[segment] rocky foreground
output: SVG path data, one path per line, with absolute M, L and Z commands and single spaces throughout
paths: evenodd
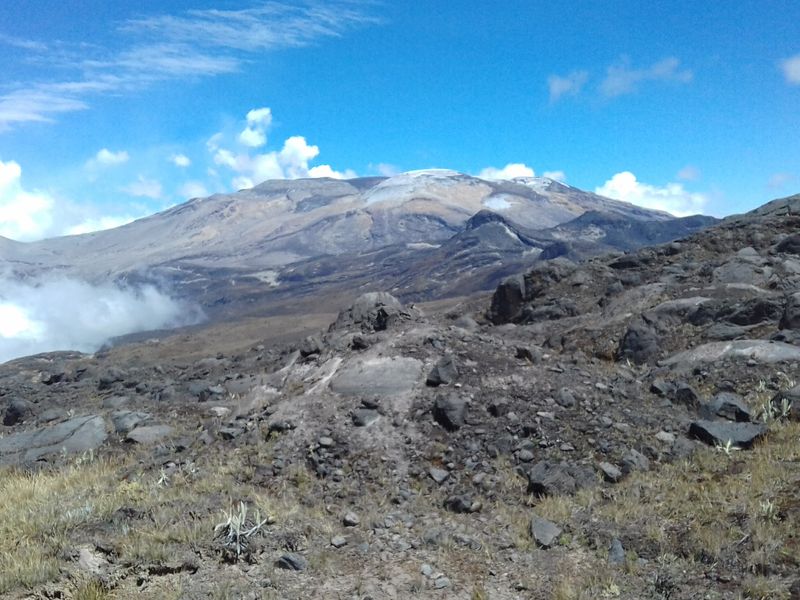
M 502 283 L 493 296 L 423 307 L 405 306 L 385 292 L 362 295 L 327 327 L 268 343 L 280 322 L 253 322 L 246 331 L 231 325 L 113 348 L 92 356 L 64 353 L 29 357 L 0 366 L 0 395 L 4 404 L 0 459 L 0 594 L 10 598 L 497 598 L 800 598 L 800 196 L 793 196 L 674 243 L 577 263 L 556 257 Z

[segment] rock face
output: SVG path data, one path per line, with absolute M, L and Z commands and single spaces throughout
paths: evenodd
M 76 417 L 58 424 L 30 431 L 13 434 L 0 439 L 0 464 L 23 464 L 32 462 L 62 453 L 73 454 L 97 449 L 107 438 L 106 423 L 102 417 L 93 415 Z

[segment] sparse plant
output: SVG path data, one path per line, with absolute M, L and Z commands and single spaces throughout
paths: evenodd
M 716 450 L 725 454 L 726 456 L 730 456 L 733 451 L 741 450 L 738 446 L 734 445 L 731 439 L 729 439 L 723 444 L 717 443 L 715 446 Z
M 250 518 L 248 514 L 248 507 L 244 502 L 240 502 L 237 510 L 233 508 L 229 511 L 223 511 L 225 520 L 215 526 L 214 530 L 216 538 L 221 538 L 224 554 L 227 559 L 237 561 L 243 556 L 247 557 L 250 553 L 250 540 L 261 531 L 263 526 L 267 523 L 268 519 L 261 519 L 260 511 L 256 511 L 254 518 Z
M 777 521 L 779 517 L 777 507 L 775 503 L 769 499 L 766 499 L 759 503 L 760 515 L 763 518 L 768 521 Z

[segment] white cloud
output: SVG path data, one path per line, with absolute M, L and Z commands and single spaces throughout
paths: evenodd
M 701 213 L 709 199 L 705 194 L 688 192 L 681 183 L 668 183 L 662 187 L 655 186 L 638 181 L 635 175 L 627 170 L 616 174 L 601 186 L 595 189 L 596 194 L 630 203 L 647 208 L 665 211 L 677 216 L 686 216 Z
M 0 278 L 0 362 L 35 353 L 59 350 L 95 351 L 110 338 L 128 333 L 197 323 L 203 317 L 198 308 L 175 300 L 152 286 L 137 288 L 122 287 L 112 284 L 94 286 L 78 280 L 60 279 L 22 283 L 9 278 Z
M 671 56 L 653 64 L 649 67 L 641 69 L 635 69 L 631 68 L 629 59 L 625 58 L 607 68 L 606 76 L 600 85 L 600 91 L 603 96 L 611 98 L 636 92 L 642 83 L 650 81 L 662 81 L 682 83 L 689 83 L 693 77 L 692 71 L 688 69 L 681 69 L 679 59 Z
M 557 170 L 553 171 L 545 171 L 543 174 L 544 177 L 557 181 L 561 182 L 565 182 L 567 179 L 565 172 L 561 170 Z
M 800 54 L 798 54 L 781 61 L 780 63 L 780 67 L 788 84 L 792 85 L 800 85 Z
M 394 165 L 386 163 L 378 163 L 376 166 L 370 165 L 370 169 L 378 172 L 378 174 L 384 177 L 393 177 L 401 172 L 400 168 Z
M 778 172 L 780 173 L 775 173 L 770 177 L 768 181 L 767 186 L 772 189 L 780 189 L 784 187 L 789 183 L 795 180 L 795 178 L 792 174 L 788 173 Z
M 124 216 L 105 216 L 89 218 L 75 225 L 69 226 L 62 232 L 66 235 L 76 235 L 116 228 L 129 223 L 140 217 L 126 215 Z
M 321 153 L 318 146 L 309 144 L 304 136 L 295 135 L 286 139 L 281 149 L 267 152 L 252 154 L 248 150 L 236 153 L 222 146 L 225 138 L 223 134 L 215 134 L 206 144 L 217 166 L 224 167 L 234 172 L 232 184 L 235 189 L 247 189 L 266 180 L 326 177 L 342 179 L 358 177 L 356 173 L 349 169 L 340 172 L 327 164 L 313 166 L 309 164 Z M 252 109 L 246 116 L 247 128 L 237 136 L 238 141 L 251 149 L 255 144 L 243 143 L 248 140 L 256 142 L 261 140 L 254 135 L 250 140 L 245 134 L 245 141 L 241 137 L 248 131 L 253 131 L 257 134 L 263 134 L 266 143 L 266 128 L 272 123 L 272 114 L 269 108 Z
M 22 170 L 19 164 L 14 161 L 4 162 L 0 160 L 0 235 L 17 241 L 30 241 L 46 236 L 53 228 L 53 210 L 56 202 L 48 193 L 40 191 L 28 191 L 23 188 L 21 180 Z
M 523 163 L 510 163 L 500 169 L 493 167 L 487 167 L 480 171 L 478 177 L 482 179 L 493 180 L 509 180 L 518 177 L 531 177 L 535 176 L 534 170 Z
M 551 104 L 566 96 L 577 96 L 588 80 L 589 74 L 586 70 L 576 70 L 564 76 L 552 75 L 548 76 L 548 87 L 550 100 Z
M 680 169 L 676 175 L 680 179 L 686 181 L 695 181 L 701 178 L 701 174 L 700 170 L 696 167 L 692 165 L 687 165 Z
M 98 153 L 87 162 L 87 167 L 91 168 L 120 165 L 128 162 L 130 157 L 127 151 L 122 150 L 115 152 L 103 147 Z
M 123 188 L 121 190 L 130 195 L 140 197 L 145 197 L 153 199 L 160 199 L 163 195 L 163 189 L 161 183 L 155 180 L 145 178 L 144 176 L 140 175 L 136 181 L 132 182 Z
M 321 39 L 338 36 L 354 28 L 378 21 L 348 0 L 304 4 L 276 0 L 245 9 L 193 9 L 175 14 L 165 14 L 125 21 L 112 36 L 121 46 L 120 50 L 99 46 L 95 40 L 83 40 L 72 46 L 60 44 L 57 50 L 36 42 L 7 37 L 0 40 L 36 53 L 36 64 L 46 63 L 65 75 L 65 80 L 40 84 L 41 77 L 32 68 L 30 79 L 9 85 L 10 90 L 0 95 L 0 130 L 25 122 L 52 121 L 56 114 L 89 108 L 89 96 L 135 93 L 157 82 L 190 80 L 240 71 L 247 62 L 269 51 L 285 48 L 307 46 Z
M 261 147 L 267 143 L 267 137 L 266 133 L 272 122 L 272 114 L 270 108 L 264 107 L 263 108 L 255 109 L 249 111 L 246 116 L 246 128 L 240 133 L 238 138 L 240 143 L 249 147 Z
M 191 165 L 191 159 L 183 154 L 173 154 L 169 159 L 174 165 L 183 168 L 185 168 Z
M 183 184 L 179 189 L 179 193 L 183 198 L 187 199 L 203 197 L 207 197 L 209 193 L 206 187 L 201 182 L 195 181 L 190 181 Z

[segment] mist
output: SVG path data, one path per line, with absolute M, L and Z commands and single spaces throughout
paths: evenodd
M 93 285 L 80 280 L 63 278 L 21 282 L 0 277 L 0 363 L 22 356 L 58 350 L 74 350 L 91 353 L 97 350 L 111 338 L 140 331 L 184 326 L 199 322 L 204 317 L 199 307 L 173 298 L 152 285 L 134 287 L 112 284 Z

